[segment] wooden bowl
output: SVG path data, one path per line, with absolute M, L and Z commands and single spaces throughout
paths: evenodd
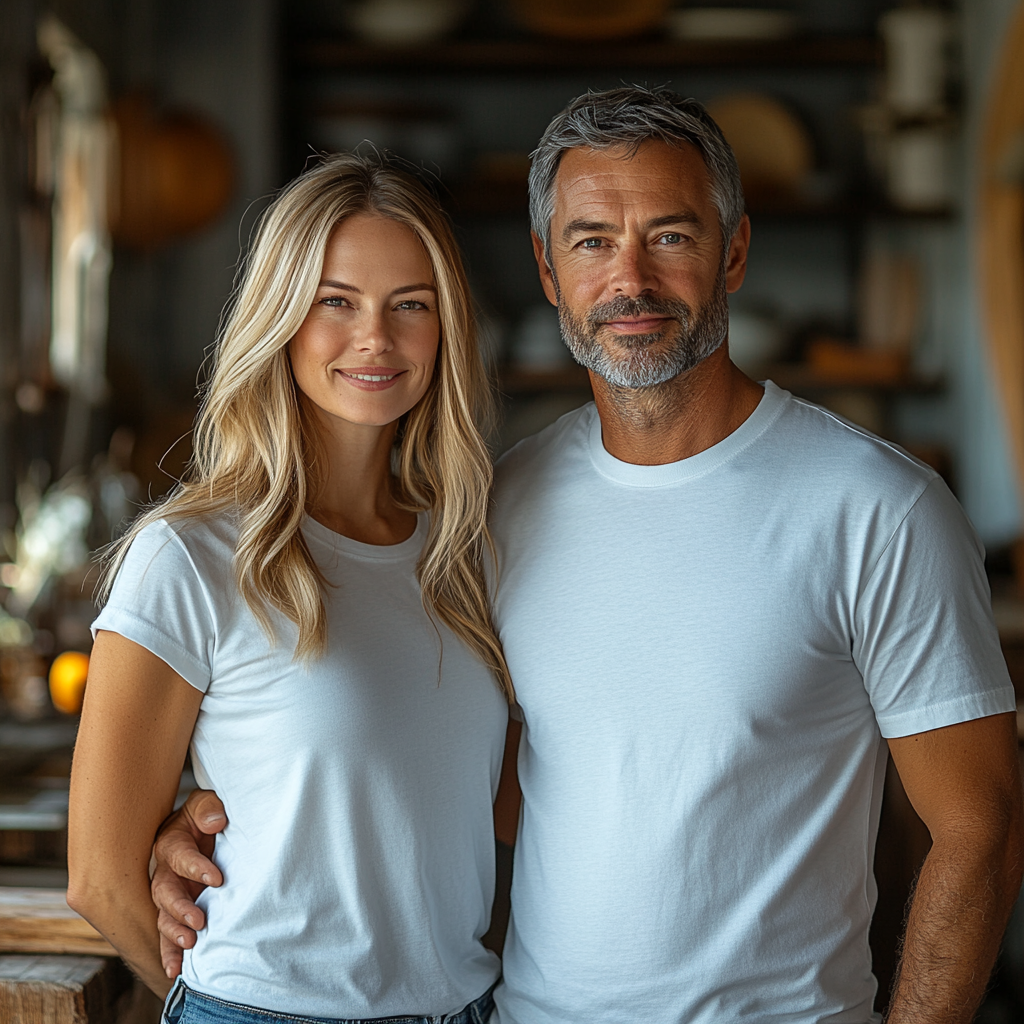
M 733 149 L 738 163 L 747 203 L 753 208 L 794 201 L 806 179 L 814 167 L 814 149 L 810 134 L 798 117 L 779 101 L 769 96 L 753 93 L 738 93 L 722 97 L 708 104 L 708 111 L 718 124 Z
M 119 173 L 112 189 L 109 224 L 113 240 L 128 247 L 149 250 L 196 232 L 216 219 L 224 211 L 233 193 L 236 175 L 235 162 L 231 147 L 219 129 L 197 113 L 189 111 L 158 111 L 149 99 L 131 95 L 113 106 L 120 153 Z
M 650 29 L 664 20 L 670 0 L 511 0 L 511 6 L 516 17 L 525 27 L 538 34 L 579 41 L 605 40 L 636 35 Z

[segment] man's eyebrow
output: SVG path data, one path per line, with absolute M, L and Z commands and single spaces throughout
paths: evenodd
M 562 234 L 563 241 L 565 240 L 578 233 L 600 232 L 612 231 L 617 230 L 617 226 L 607 222 L 592 221 L 580 219 L 576 219 L 567 223 L 564 228 Z
M 427 283 L 417 283 L 404 286 L 393 290 L 391 294 L 395 295 L 427 290 L 436 293 L 437 289 L 433 284 Z M 319 287 L 329 287 L 358 294 L 362 294 L 361 290 L 355 286 L 346 283 L 331 279 L 322 279 L 319 283 Z
M 700 226 L 704 223 L 703 219 L 693 210 L 686 210 L 656 218 L 648 222 L 647 227 L 654 228 L 674 225 L 679 224 L 689 224 Z
M 577 234 L 595 232 L 595 233 L 620 231 L 620 226 L 607 222 L 594 221 L 579 219 L 568 222 L 563 230 L 562 235 L 564 241 Z M 688 224 L 702 227 L 704 221 L 694 210 L 683 210 L 655 218 L 645 224 L 647 230 L 667 226 Z

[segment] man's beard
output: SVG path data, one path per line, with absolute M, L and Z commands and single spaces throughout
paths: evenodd
M 621 296 L 591 309 L 583 319 L 577 317 L 563 300 L 556 279 L 555 286 L 562 337 L 574 359 L 580 364 L 618 387 L 633 389 L 648 388 L 664 383 L 695 367 L 719 348 L 728 335 L 729 314 L 723 265 L 716 279 L 711 299 L 695 311 L 682 299 L 660 299 L 649 296 L 629 297 Z M 628 317 L 641 317 L 650 315 L 669 316 L 661 332 L 646 334 L 617 334 L 614 341 L 605 346 L 597 339 L 598 332 L 605 323 Z

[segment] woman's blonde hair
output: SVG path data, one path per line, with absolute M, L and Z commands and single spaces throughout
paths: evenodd
M 239 529 L 234 568 L 239 590 L 262 627 L 273 637 L 268 604 L 298 625 L 297 658 L 320 657 L 326 647 L 325 581 L 302 536 L 301 521 L 315 500 L 323 458 L 320 439 L 294 382 L 287 347 L 312 305 L 321 275 L 327 243 L 334 226 L 355 213 L 372 213 L 403 223 L 415 232 L 429 257 L 437 289 L 441 334 L 435 372 L 425 394 L 399 425 L 395 463 L 401 504 L 411 511 L 430 511 L 429 533 L 417 568 L 425 609 L 453 631 L 494 673 L 508 700 L 515 699 L 510 676 L 491 618 L 484 569 L 485 552 L 493 550 L 485 521 L 492 475 L 490 457 L 478 427 L 491 411 L 491 394 L 476 342 L 467 281 L 448 219 L 425 185 L 384 158 L 341 154 L 326 157 L 287 186 L 261 216 L 252 248 L 243 262 L 223 326 L 195 430 L 194 453 L 185 476 L 167 499 L 141 513 L 125 535 L 107 549 L 98 595 L 105 600 L 132 539 L 149 523 L 234 512 Z

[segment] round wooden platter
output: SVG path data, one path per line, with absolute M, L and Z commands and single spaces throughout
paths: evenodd
M 732 147 L 738 163 L 746 198 L 751 206 L 765 205 L 782 198 L 799 196 L 801 186 L 814 167 L 814 147 L 810 134 L 797 115 L 782 102 L 770 96 L 756 93 L 736 93 L 719 97 L 708 104 L 708 109 Z
M 992 84 L 983 128 L 979 185 L 978 248 L 981 296 L 987 336 L 1007 425 L 1019 490 L 1024 500 L 1024 159 L 1013 159 L 1024 143 L 1024 4 L 1020 2 L 1011 20 Z

